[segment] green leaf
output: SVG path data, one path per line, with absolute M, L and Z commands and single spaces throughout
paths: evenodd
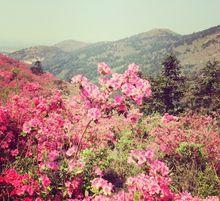
M 28 134 L 27 133 L 23 131 L 19 134 L 24 137 Z

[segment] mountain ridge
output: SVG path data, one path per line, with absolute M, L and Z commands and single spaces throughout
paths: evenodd
M 96 78 L 97 74 L 96 71 L 97 63 L 102 61 L 106 62 L 111 66 L 116 73 L 124 70 L 128 64 L 134 62 L 140 65 L 142 71 L 150 76 L 154 76 L 159 72 L 163 58 L 170 52 L 174 52 L 183 65 L 183 69 L 185 73 L 188 73 L 196 71 L 204 65 L 207 61 L 216 57 L 220 59 L 220 56 L 217 54 L 220 50 L 219 46 L 220 42 L 220 25 L 191 34 L 183 35 L 176 33 L 171 30 L 158 28 L 154 29 L 115 41 L 106 41 L 95 43 L 87 44 L 74 49 L 73 51 L 66 52 L 61 49 L 53 52 L 51 57 L 46 55 L 44 60 L 42 61 L 45 69 L 63 79 L 69 80 L 73 75 L 80 74 L 84 74 L 90 78 Z M 18 51 L 11 54 L 12 57 L 23 61 L 28 56 L 33 56 L 32 52 L 26 49 L 24 52 Z
M 91 43 L 88 43 L 80 41 L 73 40 L 69 39 L 71 40 L 65 40 L 60 42 L 53 45 L 54 47 L 58 47 L 59 48 L 65 52 L 70 52 L 80 48 L 82 48 L 87 46 Z

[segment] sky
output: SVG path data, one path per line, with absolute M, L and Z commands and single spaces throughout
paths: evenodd
M 21 43 L 26 44 L 50 44 L 70 39 L 88 42 L 109 41 L 121 39 L 138 33 L 145 32 L 154 28 L 168 28 L 175 32 L 182 34 L 187 34 L 205 29 L 220 24 L 220 0 L 0 0 L 0 43 L 3 44 Z

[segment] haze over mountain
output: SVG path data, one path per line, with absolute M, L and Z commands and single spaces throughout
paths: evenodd
M 168 29 L 155 29 L 116 41 L 108 42 L 101 42 L 90 44 L 69 40 L 71 41 L 64 41 L 53 46 L 40 46 L 29 48 L 14 52 L 10 56 L 25 62 L 32 62 L 37 59 L 41 60 L 45 69 L 59 77 L 66 80 L 70 79 L 73 75 L 79 74 L 84 74 L 90 78 L 95 78 L 97 75 L 96 70 L 98 62 L 106 62 L 117 72 L 123 71 L 129 63 L 137 63 L 143 72 L 150 76 L 152 76 L 158 73 L 161 67 L 161 62 L 168 53 L 173 52 L 181 62 L 184 72 L 188 73 L 196 71 L 202 68 L 208 60 L 217 59 L 215 60 L 220 60 L 220 26 L 216 26 L 208 29 L 191 34 L 183 35 L 178 34 Z
M 17 44 L 15 41 L 14 43 L 10 42 L 0 41 L 0 52 L 5 53 L 11 53 L 22 49 L 27 47 L 28 46 L 30 45 L 24 44 Z
M 77 49 L 79 49 L 85 47 L 89 45 L 89 43 L 82 42 L 73 40 L 67 40 L 63 41 L 54 45 L 54 47 L 57 47 L 66 52 L 71 52 Z

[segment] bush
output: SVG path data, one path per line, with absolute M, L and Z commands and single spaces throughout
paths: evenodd
M 44 73 L 41 77 L 29 74 L 31 80 L 22 79 L 22 72 L 18 74 L 16 85 L 20 88 L 17 94 L 9 93 L 9 98 L 4 105 L 0 105 L 0 150 L 1 156 L 0 197 L 4 200 L 8 199 L 29 201 L 56 200 L 153 200 L 203 200 L 184 192 L 174 192 L 170 175 L 170 171 L 165 162 L 172 167 L 169 157 L 173 152 L 174 158 L 190 148 L 186 158 L 183 157 L 177 158 L 181 168 L 181 160 L 199 159 L 193 152 L 200 149 L 205 150 L 204 160 L 218 164 L 218 160 L 213 159 L 219 154 L 216 144 L 220 138 L 215 131 L 215 126 L 209 117 L 193 117 L 194 121 L 189 117 L 179 118 L 166 114 L 162 119 L 157 115 L 145 119 L 139 109 L 143 99 L 149 97 L 151 93 L 149 82 L 139 77 L 138 65 L 133 64 L 122 74 L 112 73 L 110 67 L 104 63 L 100 63 L 97 70 L 100 74 L 99 85 L 92 84 L 86 77 L 81 75 L 74 77 L 72 81 L 79 89 L 79 93 L 70 99 L 64 99 L 60 92 L 43 86 L 51 83 L 44 80 L 54 80 Z M 203 196 L 216 194 L 216 181 L 211 171 L 209 178 L 213 180 L 210 189 L 211 193 L 207 193 L 204 189 L 210 180 L 204 178 L 201 171 L 196 179 L 203 184 L 197 184 L 199 189 L 191 192 L 199 193 Z M 157 149 L 164 144 L 160 140 L 163 133 L 168 151 L 164 157 Z M 171 143 L 169 129 L 173 137 L 176 132 L 181 136 L 176 143 Z M 185 139 L 184 134 L 192 131 L 197 135 L 189 137 Z M 175 183 L 179 175 L 180 171 L 176 171 Z M 14 83 L 5 81 L 4 86 Z M 215 196 L 208 200 L 218 200 Z M 211 142 L 203 139 L 208 136 Z M 204 170 L 209 171 L 208 164 Z M 195 140 L 201 136 L 200 142 Z M 202 161 L 196 164 L 203 164 L 203 159 Z M 178 189 L 180 184 L 174 186 Z M 201 143 L 205 146 L 200 147 Z

